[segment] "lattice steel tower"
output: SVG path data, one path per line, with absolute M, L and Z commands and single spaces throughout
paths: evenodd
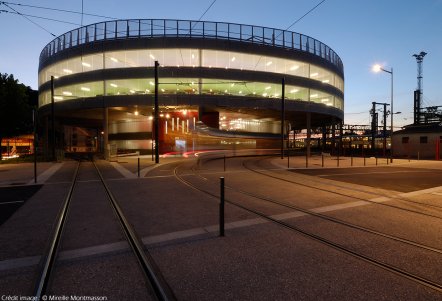
M 423 51 L 422 51 L 418 54 L 414 54 L 413 57 L 415 57 L 417 62 L 417 89 L 414 93 L 414 124 L 418 124 L 421 123 L 421 101 L 423 97 L 423 84 L 422 86 L 423 78 L 423 69 L 422 67 L 423 63 L 423 59 L 427 53 Z

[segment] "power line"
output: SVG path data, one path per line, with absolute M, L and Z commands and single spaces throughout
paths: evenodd
M 50 21 L 62 23 L 79 26 L 80 24 L 56 19 L 39 16 L 32 15 L 20 13 L 15 12 L 11 11 L 4 10 L 0 10 L 0 13 L 8 13 L 18 15 L 25 16 L 33 18 L 41 19 Z
M 295 21 L 289 26 L 285 29 L 286 31 L 290 29 L 292 27 L 297 23 L 300 21 L 310 13 L 318 7 L 327 0 L 323 0 L 315 6 L 306 13 L 303 16 L 299 18 Z
M 29 18 L 16 10 L 4 2 L 0 2 L 0 4 L 2 4 L 4 5 L 19 15 L 26 19 L 30 22 L 42 29 L 53 36 L 54 37 L 56 37 L 57 36 L 42 26 L 37 23 L 33 21 Z
M 19 3 L 7 2 L 2 1 L 0 4 L 2 4 L 6 5 L 6 4 L 19 6 L 26 7 L 35 8 L 45 10 L 56 11 L 60 12 L 64 12 L 74 14 L 82 14 L 88 16 L 103 18 L 108 19 L 116 20 L 119 18 L 105 16 L 101 15 L 84 13 L 77 11 L 68 10 L 53 8 L 39 6 L 29 5 Z
M 214 0 L 210 5 L 201 16 L 198 20 L 199 22 L 209 10 L 214 4 L 217 0 Z

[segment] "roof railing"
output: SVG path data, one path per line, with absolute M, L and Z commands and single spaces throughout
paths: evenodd
M 320 57 L 334 65 L 343 71 L 343 65 L 339 56 L 327 45 L 311 37 L 295 32 L 272 28 L 250 25 L 220 22 L 164 19 L 130 19 L 126 20 L 107 21 L 84 26 L 70 31 L 56 38 L 44 47 L 40 55 L 40 63 L 42 63 L 52 56 L 61 51 L 89 43 L 106 40 L 112 40 L 138 38 L 170 37 L 185 38 L 200 38 L 229 40 L 276 47 L 292 50 L 307 52 Z

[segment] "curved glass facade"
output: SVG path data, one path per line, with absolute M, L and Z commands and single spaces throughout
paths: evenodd
M 194 49 L 179 48 L 175 49 L 156 49 L 126 50 L 107 52 L 75 57 L 66 60 L 60 61 L 45 68 L 39 72 L 39 86 L 50 80 L 51 76 L 58 78 L 68 75 L 104 69 L 146 67 L 153 67 L 155 60 L 159 61 L 161 66 L 168 67 L 193 67 L 216 68 L 266 72 L 304 77 L 319 81 L 325 84 L 334 86 L 343 92 L 344 88 L 343 79 L 338 75 L 316 65 L 300 61 L 275 57 L 229 51 L 201 49 Z
M 311 113 L 312 126 L 325 126 L 335 123 L 343 118 L 344 102 L 344 79 L 343 64 L 339 57 L 331 48 L 317 40 L 298 33 L 256 26 L 217 22 L 168 20 L 117 20 L 89 25 L 71 31 L 51 41 L 41 52 L 38 78 L 39 88 L 39 106 L 47 109 L 52 99 L 60 106 L 59 116 L 72 118 L 71 123 L 87 124 L 99 133 L 109 126 L 106 138 L 115 142 L 121 149 L 147 149 L 153 146 L 141 142 L 152 134 L 152 102 L 155 88 L 153 70 L 156 61 L 160 64 L 158 94 L 164 96 L 160 109 L 166 113 L 160 124 L 163 150 L 180 149 L 182 144 L 193 142 L 189 129 L 195 130 L 197 124 L 203 124 L 212 130 L 237 131 L 278 134 L 280 130 L 280 106 L 277 101 L 281 99 L 282 91 L 281 79 L 285 78 L 286 113 L 294 124 L 301 128 L 306 113 Z M 52 96 L 50 81 L 54 77 L 54 93 Z M 113 113 L 105 118 L 102 110 Z M 147 120 L 148 127 L 139 126 Z M 104 120 L 102 126 L 96 126 L 100 120 Z M 72 142 L 76 135 L 72 127 Z M 136 97 L 140 95 L 149 95 L 149 97 Z
M 181 94 L 194 95 L 246 96 L 250 97 L 269 98 L 281 98 L 281 85 L 261 82 L 248 82 L 217 79 L 193 78 L 161 78 L 159 86 L 159 94 L 172 94 L 177 95 Z M 56 102 L 70 99 L 91 97 L 107 95 L 108 96 L 122 95 L 154 94 L 154 78 L 137 78 L 135 79 L 97 81 L 59 87 L 55 87 L 54 92 L 54 99 Z M 309 101 L 335 107 L 339 109 L 343 110 L 343 102 L 341 98 L 321 91 L 298 86 L 286 85 L 285 90 L 286 99 L 300 101 Z M 50 91 L 45 91 L 40 94 L 40 106 L 51 103 L 51 98 Z

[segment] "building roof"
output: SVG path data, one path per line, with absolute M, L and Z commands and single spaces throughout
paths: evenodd
M 394 132 L 394 135 L 405 134 L 409 134 L 430 133 L 441 133 L 442 135 L 442 125 L 439 123 L 433 123 L 431 124 L 423 124 L 415 125 L 413 124 L 405 126 L 404 129 Z

